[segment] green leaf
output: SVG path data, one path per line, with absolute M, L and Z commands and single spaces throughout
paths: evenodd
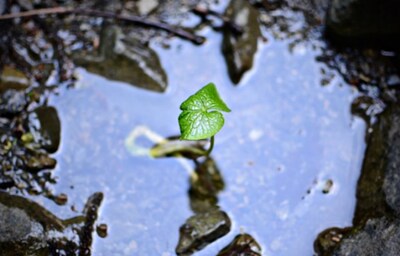
M 225 103 L 220 97 L 214 83 L 209 83 L 181 104 L 180 108 L 182 111 L 178 119 L 181 132 L 181 139 L 186 140 L 196 140 L 205 139 L 213 136 L 224 126 L 224 120 L 223 116 L 219 111 L 229 112 L 231 111 Z

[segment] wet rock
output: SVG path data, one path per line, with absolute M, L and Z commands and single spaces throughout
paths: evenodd
M 377 123 L 372 127 L 373 131 L 370 138 L 366 152 L 361 175 L 357 187 L 357 201 L 355 215 L 353 222 L 355 224 L 359 224 L 371 217 L 391 216 L 393 213 L 400 214 L 400 174 L 398 166 L 400 166 L 400 110 L 394 103 L 386 107 L 388 108 L 381 114 Z
M 358 182 L 356 195 L 357 199 L 355 214 L 353 220 L 353 227 L 342 229 L 335 228 L 329 229 L 321 233 L 315 243 L 315 248 L 318 255 L 398 255 L 400 238 L 400 168 L 400 109 L 396 103 L 389 103 L 384 112 L 379 116 L 379 120 L 371 127 L 373 131 L 369 138 L 360 178 Z
M 228 26 L 225 25 L 223 37 L 222 50 L 228 69 L 229 75 L 233 83 L 238 84 L 245 72 L 252 68 L 254 57 L 257 50 L 258 39 L 260 38 L 261 34 L 260 29 L 260 25 L 258 21 L 258 12 L 248 1 L 242 0 L 232 0 L 226 10 L 225 15 L 230 20 L 243 29 L 243 33 L 238 33 Z
M 62 193 L 56 196 L 54 196 L 54 202 L 58 205 L 64 205 L 66 204 L 68 200 L 68 196 L 66 194 Z
M 377 114 L 377 104 L 376 99 L 373 98 L 366 95 L 362 95 L 354 99 L 351 105 L 351 111 L 352 115 L 356 115 L 360 117 L 368 124 L 370 124 L 371 117 L 375 114 Z
M 220 251 L 217 256 L 261 256 L 262 252 L 261 247 L 257 242 L 251 235 L 247 234 L 239 234 L 241 235 L 237 235 L 231 243 Z
M 58 115 L 57 111 L 54 107 L 48 106 L 41 106 L 43 107 L 36 108 L 34 112 L 38 121 L 39 125 L 39 130 L 40 136 L 39 141 L 42 147 L 49 153 L 53 153 L 57 151 L 60 143 L 61 125 Z
M 400 219 L 391 220 L 386 218 L 379 219 L 370 219 L 361 230 L 343 239 L 340 245 L 332 254 L 333 256 L 352 255 L 369 255 L 394 256 L 398 256 L 400 251 Z
M 336 228 L 330 228 L 320 233 L 314 243 L 314 249 L 317 255 L 322 256 L 327 256 L 332 255 L 332 253 L 342 240 L 345 234 L 346 235 L 350 230 L 351 232 L 351 228 L 345 229 L 338 228 L 334 227 Z
M 97 219 L 99 207 L 103 198 L 103 193 L 94 193 L 87 201 L 84 211 L 84 215 L 79 215 L 69 219 L 63 220 L 59 218 L 37 203 L 23 197 L 12 195 L 0 190 L 0 251 L 2 256 L 29 255 L 47 256 L 48 255 L 91 255 L 92 234 L 94 229 L 94 223 Z M 74 235 L 68 237 L 69 231 L 78 233 L 79 239 Z M 68 232 L 64 232 L 70 227 L 72 227 Z
M 35 154 L 27 157 L 26 162 L 25 160 L 26 167 L 28 171 L 35 172 L 40 171 L 46 169 L 53 169 L 56 165 L 57 161 L 46 154 L 44 154 L 38 153 L 40 154 Z
M 108 236 L 108 228 L 107 224 L 102 223 L 102 224 L 97 225 L 96 228 L 96 232 L 99 237 L 104 238 Z
M 28 103 L 24 92 L 13 90 L 8 90 L 1 94 L 0 97 L 0 116 L 10 116 L 15 115 L 19 113 L 24 110 L 27 104 Z
M 230 230 L 231 226 L 231 222 L 228 216 L 225 212 L 218 210 L 211 210 L 211 211 L 204 213 L 197 214 L 189 218 L 186 222 L 180 229 L 180 235 L 178 244 L 176 250 L 177 255 L 190 255 L 196 251 L 200 250 L 209 244 L 213 242 L 219 238 L 227 234 Z
M 2 256 L 27 255 L 28 252 L 31 255 L 48 255 L 46 239 L 42 225 L 36 221 L 31 219 L 24 211 L 18 208 L 9 207 L 0 202 L 0 251 Z
M 89 71 L 103 76 L 112 80 L 122 81 L 138 87 L 158 92 L 162 92 L 166 90 L 167 86 L 167 76 L 163 68 L 156 52 L 149 47 L 138 40 L 133 38 L 126 38 L 122 33 L 118 27 L 105 27 L 103 30 L 100 43 L 100 49 L 99 53 L 92 55 L 86 55 L 82 53 L 75 56 L 75 63 L 80 66 L 84 67 Z
M 392 107 L 395 108 L 391 111 L 389 110 L 391 113 L 390 118 L 389 116 L 390 127 L 388 131 L 388 139 L 387 143 L 388 149 L 387 159 L 385 171 L 385 176 L 383 182 L 383 192 L 385 196 L 385 200 L 392 210 L 400 217 L 400 110 L 397 105 Z
M 0 191 L 0 204 L 9 209 L 16 209 L 25 213 L 27 217 L 33 220 L 38 223 L 42 226 L 42 230 L 46 231 L 51 230 L 55 230 L 62 231 L 65 227 L 62 220 L 57 217 L 53 214 L 37 203 L 23 197 L 19 196 L 11 195 L 4 191 Z
M 325 182 L 322 189 L 322 193 L 326 194 L 330 193 L 331 190 L 333 186 L 334 185 L 333 180 L 329 179 L 326 181 Z
M 400 36 L 400 17 L 399 12 L 400 6 L 400 2 L 395 0 L 382 1 L 376 0 L 334 0 L 330 6 L 327 16 L 327 22 L 328 32 L 332 34 L 335 39 L 341 40 L 350 43 L 356 40 L 365 43 L 376 43 L 380 45 L 390 45 L 398 47 Z

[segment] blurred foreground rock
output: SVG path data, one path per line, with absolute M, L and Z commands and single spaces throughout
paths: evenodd
M 383 46 L 390 46 L 398 48 L 400 40 L 400 2 L 396 0 L 387 0 L 383 1 L 375 0 L 333 0 L 327 14 L 327 24 L 328 30 L 336 40 L 347 42 L 356 42 L 366 44 L 375 44 Z
M 366 152 L 361 175 L 357 187 L 357 204 L 352 228 L 332 228 L 324 231 L 320 234 L 315 243 L 315 249 L 318 255 L 383 255 L 392 256 L 399 255 L 400 249 L 400 137 L 400 109 L 396 103 L 391 103 L 380 116 L 379 120 L 373 127 L 373 132 L 370 136 L 368 146 Z

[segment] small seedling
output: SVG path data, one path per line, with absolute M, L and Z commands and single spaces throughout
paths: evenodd
M 214 135 L 220 131 L 224 124 L 224 117 L 220 111 L 229 112 L 231 111 L 219 95 L 214 83 L 209 83 L 182 103 L 180 107 L 182 111 L 178 118 L 181 134 L 181 140 L 201 140 L 210 138 L 210 148 L 207 150 L 205 155 L 209 155 L 213 148 L 214 142 Z

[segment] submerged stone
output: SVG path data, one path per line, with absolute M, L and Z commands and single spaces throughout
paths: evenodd
M 180 231 L 180 236 L 178 244 L 176 250 L 177 255 L 190 255 L 196 251 L 200 250 L 209 244 L 213 242 L 223 236 L 227 234 L 230 230 L 231 226 L 231 222 L 228 216 L 225 212 L 218 210 L 211 210 L 211 211 L 194 215 L 187 220 L 185 224 L 181 226 Z
M 235 237 L 233 241 L 219 252 L 217 256 L 261 256 L 262 252 L 261 247 L 257 242 L 251 235 L 247 234 L 240 234 Z

